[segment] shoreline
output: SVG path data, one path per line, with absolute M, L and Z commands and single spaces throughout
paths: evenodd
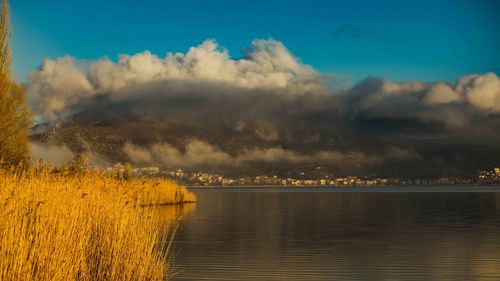
M 166 203 L 148 204 L 141 204 L 140 207 L 146 207 L 144 208 L 153 207 L 169 206 L 173 206 L 187 204 L 194 204 L 196 203 L 195 199 L 194 201 L 186 201 L 178 202 Z
M 302 191 L 319 191 L 317 190 L 326 191 L 349 192 L 429 192 L 450 192 L 454 191 L 459 192 L 500 192 L 500 185 L 440 185 L 442 186 L 434 185 L 395 185 L 373 186 L 293 186 L 271 185 L 255 185 L 227 186 L 215 185 L 213 186 L 185 186 L 189 190 L 202 190 L 206 191 L 211 190 L 263 190 Z

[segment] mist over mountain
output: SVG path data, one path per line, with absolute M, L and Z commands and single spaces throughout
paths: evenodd
M 33 131 L 33 152 L 39 158 L 65 158 L 50 160 L 61 163 L 73 153 L 87 150 L 96 165 L 104 165 L 119 161 L 142 165 L 160 165 L 173 168 L 200 169 L 238 175 L 301 172 L 341 175 L 368 175 L 418 177 L 437 177 L 447 175 L 471 176 L 477 169 L 489 168 L 500 161 L 500 80 L 495 73 L 475 74 L 462 77 L 455 83 L 410 81 L 398 83 L 370 76 L 348 89 L 339 89 L 329 77 L 300 62 L 281 42 L 270 40 L 255 40 L 240 59 L 234 59 L 213 40 L 208 40 L 185 53 L 167 54 L 164 59 L 147 52 L 130 56 L 122 55 L 116 63 L 106 58 L 90 62 L 82 62 L 70 57 L 44 61 L 38 70 L 30 74 L 26 87 L 31 107 L 43 121 Z

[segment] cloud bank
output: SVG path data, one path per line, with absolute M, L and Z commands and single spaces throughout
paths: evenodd
M 395 131 L 403 129 L 402 127 L 425 131 L 430 130 L 445 132 L 460 130 L 464 132 L 486 126 L 489 131 L 499 124 L 500 108 L 500 78 L 494 73 L 488 73 L 481 75 L 470 75 L 462 77 L 454 84 L 441 82 L 431 83 L 412 81 L 397 83 L 376 78 L 368 78 L 346 92 L 345 97 L 346 104 L 345 110 L 350 117 L 364 124 L 371 120 L 379 121 L 383 120 L 388 123 L 394 121 L 390 127 Z
M 117 63 L 105 58 L 82 65 L 73 58 L 68 56 L 53 60 L 46 59 L 38 70 L 29 75 L 27 86 L 29 100 L 35 112 L 45 117 L 49 117 L 66 112 L 76 107 L 85 105 L 94 97 L 102 95 L 112 95 L 124 89 L 137 85 L 169 80 L 206 81 L 225 83 L 237 87 L 248 89 L 262 88 L 280 90 L 286 89 L 290 92 L 299 93 L 316 90 L 321 87 L 320 76 L 313 68 L 300 62 L 282 43 L 269 38 L 269 40 L 254 40 L 250 48 L 246 50 L 242 59 L 232 59 L 227 50 L 220 47 L 215 40 L 207 40 L 198 46 L 190 48 L 185 54 L 179 53 L 168 53 L 163 59 L 147 51 L 133 55 L 120 55 Z
M 372 107 L 382 104 L 389 104 L 398 101 L 417 104 L 430 107 L 437 105 L 458 104 L 463 104 L 488 113 L 500 113 L 500 78 L 494 73 L 490 72 L 483 75 L 475 74 L 462 77 L 453 85 L 442 82 L 432 83 L 428 83 L 416 81 L 411 81 L 399 83 L 395 83 L 391 81 L 374 78 L 368 78 L 349 91 L 352 95 L 350 98 L 362 99 L 361 103 L 361 107 L 366 109 Z
M 185 53 L 168 53 L 163 59 L 147 51 L 133 55 L 120 55 L 118 61 L 114 62 L 107 58 L 88 62 L 80 62 L 68 56 L 53 60 L 46 59 L 37 71 L 32 72 L 28 77 L 27 87 L 30 104 L 36 113 L 44 117 L 49 117 L 87 106 L 97 97 L 119 95 L 131 87 L 163 81 L 172 81 L 177 80 L 197 82 L 201 81 L 216 82 L 243 89 L 264 89 L 299 94 L 325 91 L 324 77 L 310 66 L 302 63 L 280 42 L 272 39 L 264 40 L 254 40 L 241 59 L 235 59 L 214 40 L 208 40 L 197 46 L 191 48 Z M 462 104 L 487 113 L 500 114 L 500 78 L 494 73 L 475 74 L 462 77 L 453 85 L 441 82 L 429 83 L 414 81 L 397 83 L 380 79 L 378 88 L 368 85 L 374 81 L 365 81 L 346 92 L 364 96 L 361 108 L 367 108 L 382 103 L 396 102 L 405 99 L 421 106 L 431 107 L 439 105 Z
M 196 168 L 207 166 L 240 166 L 246 163 L 258 162 L 277 163 L 281 162 L 294 164 L 327 165 L 352 165 L 380 163 L 387 159 L 410 159 L 420 157 L 413 152 L 394 147 L 388 147 L 380 155 L 366 155 L 360 152 L 319 151 L 309 154 L 304 154 L 278 147 L 258 148 L 246 149 L 235 155 L 231 155 L 203 141 L 197 140 L 191 140 L 184 147 L 183 151 L 180 150 L 167 143 L 158 143 L 148 147 L 140 146 L 128 143 L 123 147 L 124 152 L 128 155 L 132 163 L 139 165 L 146 165 L 159 164 L 167 167 Z

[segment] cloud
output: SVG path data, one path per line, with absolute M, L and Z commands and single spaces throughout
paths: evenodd
M 95 106 L 96 102 L 102 100 L 123 101 L 127 99 L 138 100 L 146 92 L 156 91 L 156 100 L 162 100 L 164 96 L 176 96 L 180 91 L 189 95 L 183 88 L 187 87 L 192 91 L 203 91 L 204 85 L 224 91 L 230 91 L 227 98 L 238 100 L 230 95 L 241 95 L 242 93 L 256 91 L 284 94 L 294 97 L 304 95 L 336 95 L 326 85 L 326 77 L 309 66 L 300 62 L 282 43 L 272 39 L 264 40 L 256 39 L 244 52 L 244 58 L 234 59 L 215 40 L 207 40 L 198 46 L 192 47 L 185 53 L 168 53 L 163 59 L 147 51 L 133 55 L 120 55 L 118 61 L 114 62 L 106 58 L 83 63 L 68 56 L 54 60 L 45 60 L 38 70 L 30 74 L 27 82 L 28 98 L 31 106 L 38 115 L 47 118 L 64 115 L 83 109 Z M 369 78 L 350 89 L 344 90 L 348 106 L 354 106 L 347 111 L 385 111 L 387 115 L 404 117 L 421 115 L 428 111 L 430 116 L 438 115 L 435 111 L 448 105 L 446 114 L 450 115 L 451 107 L 464 106 L 474 110 L 493 114 L 500 113 L 500 79 L 493 73 L 464 76 L 454 85 L 440 82 L 432 83 L 413 81 L 399 83 L 375 78 Z M 262 129 L 264 139 L 275 139 L 273 132 L 269 130 L 274 124 L 267 124 Z M 353 28 L 350 24 L 340 27 L 338 32 L 342 33 Z M 334 107 L 330 102 L 322 105 Z M 403 108 L 410 110 L 397 113 Z M 310 105 L 309 101 L 303 100 Z
M 72 149 L 65 145 L 58 145 L 42 143 L 37 141 L 32 141 L 30 144 L 30 153 L 33 160 L 37 161 L 41 161 L 44 163 L 53 165 L 59 167 L 64 165 L 71 161 L 77 154 Z M 111 162 L 103 155 L 97 152 L 92 150 L 91 145 L 82 140 L 83 151 L 78 151 L 78 154 L 82 152 L 86 153 L 88 157 L 91 164 L 95 167 L 106 167 L 111 165 Z
M 456 93 L 450 85 L 443 83 L 438 83 L 438 84 L 431 86 L 428 90 L 427 94 L 423 97 L 422 102 L 429 105 L 436 104 L 447 104 L 453 102 L 459 102 L 463 100 L 463 98 L 460 94 Z
M 209 164 L 214 165 L 225 165 L 231 163 L 231 158 L 228 154 L 213 147 L 208 143 L 197 140 L 193 140 L 186 145 L 184 153 L 169 144 L 165 143 L 154 144 L 150 147 L 146 148 L 127 143 L 123 149 L 133 163 L 138 164 L 159 164 L 171 167 L 187 167 L 200 166 Z
M 500 78 L 494 73 L 488 73 L 484 75 L 473 75 L 462 77 L 458 82 L 456 86 L 456 90 L 463 95 L 464 95 L 469 103 L 474 106 L 485 111 L 493 113 L 500 113 Z
M 272 39 L 266 40 L 253 40 L 251 47 L 244 52 L 244 59 L 232 59 L 227 50 L 220 47 L 215 40 L 207 40 L 198 46 L 192 47 L 185 53 L 168 53 L 165 58 L 161 58 L 147 51 L 133 55 L 120 55 L 117 63 L 106 58 L 87 63 L 83 66 L 77 66 L 75 59 L 68 57 L 52 60 L 45 60 L 39 69 L 29 75 L 27 86 L 29 99 L 35 112 L 41 116 L 48 117 L 66 112 L 79 105 L 85 105 L 89 98 L 95 96 L 108 96 L 133 86 L 161 81 L 173 80 L 204 81 L 224 83 L 236 87 L 247 89 L 285 89 L 289 92 L 300 93 L 311 91 L 322 87 L 321 78 L 313 68 L 300 62 L 282 43 Z
M 497 119 L 500 108 L 500 79 L 493 73 L 487 73 L 482 75 L 473 75 L 461 77 L 454 85 L 440 82 L 436 83 L 429 83 L 414 81 L 395 83 L 391 81 L 374 78 L 365 79 L 353 88 L 346 91 L 344 95 L 346 102 L 345 109 L 351 118 L 364 122 L 368 120 L 381 120 L 390 125 L 390 120 L 394 121 L 390 127 L 395 131 L 401 130 L 413 126 L 412 130 L 416 129 L 425 131 L 429 130 L 458 129 L 471 128 L 485 122 Z
M 369 158 L 360 152 L 343 154 L 343 153 L 336 151 L 318 151 L 311 154 L 302 154 L 294 151 L 288 150 L 278 147 L 272 147 L 270 148 L 256 148 L 244 151 L 242 154 L 238 155 L 235 159 L 237 163 L 252 161 L 261 162 L 285 162 L 295 164 L 313 163 L 318 165 L 326 163 L 331 164 L 335 164 L 342 163 L 346 165 L 351 165 L 355 163 L 363 163 Z
M 42 116 L 50 116 L 56 113 L 67 113 L 71 108 L 82 104 L 89 98 L 95 95 L 95 91 L 93 85 L 88 81 L 87 76 L 82 70 L 77 67 L 73 58 L 67 56 L 54 60 L 46 59 L 42 64 L 38 70 L 31 73 L 28 78 L 27 85 L 27 94 L 29 103 L 36 113 Z
M 167 143 L 158 143 L 147 147 L 126 143 L 123 149 L 128 156 L 132 163 L 139 165 L 163 165 L 170 167 L 193 168 L 207 166 L 215 167 L 226 166 L 239 166 L 250 162 L 265 163 L 285 163 L 294 165 L 305 164 L 321 165 L 326 164 L 332 165 L 339 164 L 350 166 L 364 164 L 370 164 L 382 162 L 386 159 L 411 159 L 420 157 L 413 152 L 397 147 L 387 147 L 382 154 L 375 154 L 369 155 L 362 152 L 352 152 L 344 153 L 337 151 L 318 151 L 306 154 L 291 150 L 275 147 L 260 148 L 256 147 L 244 149 L 239 153 L 232 155 L 203 141 L 197 140 L 190 140 L 183 149 L 179 149 Z
M 431 104 L 444 104 L 456 102 L 464 102 L 464 101 L 478 109 L 491 113 L 500 113 L 500 78 L 494 73 L 489 72 L 483 75 L 479 75 L 477 74 L 465 76 L 460 78 L 457 83 L 453 86 L 443 83 L 439 83 L 431 87 L 424 98 L 424 103 Z
M 48 145 L 36 142 L 32 142 L 30 145 L 30 149 L 31 155 L 34 160 L 41 161 L 57 166 L 61 166 L 67 163 L 72 160 L 75 155 L 68 147 L 63 145 L 59 146 L 53 145 Z
M 381 103 L 385 103 L 389 102 L 393 99 L 405 99 L 409 102 L 417 104 L 430 105 L 456 103 L 465 103 L 479 110 L 484 110 L 490 112 L 500 112 L 500 80 L 495 73 L 487 73 L 482 75 L 478 74 L 470 75 L 462 77 L 453 85 L 447 84 L 442 82 L 434 83 L 428 83 L 416 81 L 409 81 L 400 83 L 374 78 L 369 78 L 364 80 L 353 88 L 348 91 L 352 98 L 361 99 L 362 101 L 360 105 L 364 108 L 375 106 Z

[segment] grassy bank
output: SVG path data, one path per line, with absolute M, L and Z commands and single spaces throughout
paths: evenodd
M 167 256 L 161 253 L 169 250 L 157 244 L 163 226 L 154 208 L 144 208 L 145 205 L 171 204 L 195 200 L 194 196 L 185 189 L 170 181 L 141 179 L 121 180 L 98 174 L 88 174 L 65 176 L 48 171 L 32 169 L 24 172 L 0 170 L 0 280 L 161 280 L 173 272 Z

